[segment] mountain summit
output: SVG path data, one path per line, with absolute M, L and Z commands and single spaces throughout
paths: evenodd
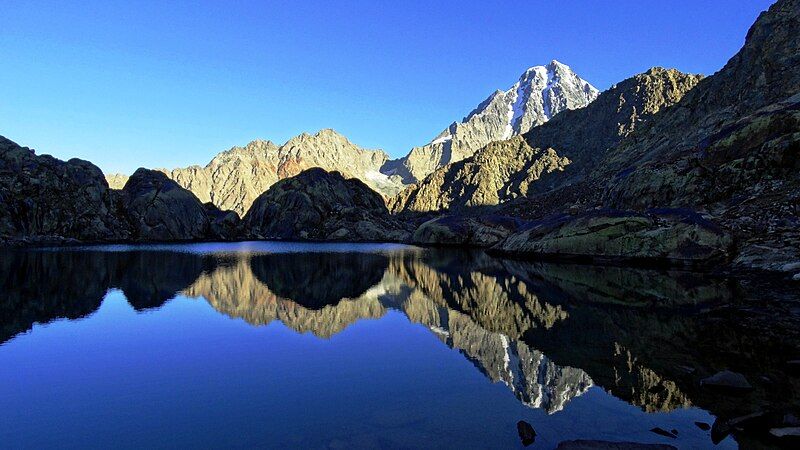
M 439 134 L 427 145 L 415 148 L 395 165 L 387 165 L 387 173 L 401 175 L 406 183 L 419 182 L 439 167 L 470 157 L 477 150 L 491 142 L 503 140 L 525 133 L 534 127 L 543 124 L 564 110 L 582 108 L 592 102 L 600 92 L 577 74 L 568 66 L 553 59 L 548 65 L 531 67 L 524 72 L 516 83 L 508 89 L 495 91 L 460 122 L 455 122 Z

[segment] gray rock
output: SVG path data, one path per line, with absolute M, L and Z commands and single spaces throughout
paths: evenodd
M 195 195 L 180 186 L 161 172 L 140 168 L 128 179 L 122 191 L 123 208 L 132 228 L 132 236 L 135 240 L 146 241 L 169 241 L 206 239 L 212 236 L 211 222 L 203 205 Z
M 465 245 L 481 247 L 489 247 L 500 241 L 519 228 L 521 222 L 512 218 L 496 216 L 487 216 L 467 217 L 455 215 L 448 215 L 429 220 L 420 225 L 414 232 L 411 239 L 413 243 L 425 245 Z
M 800 427 L 785 427 L 783 428 L 774 428 L 770 430 L 770 434 L 776 437 L 781 438 L 792 438 L 800 440 Z
M 741 374 L 726 370 L 718 373 L 710 377 L 704 378 L 701 382 L 701 386 L 717 388 L 721 388 L 737 390 L 751 390 L 752 387 L 745 377 Z
M 627 212 L 600 210 L 576 216 L 563 215 L 535 222 L 512 234 L 490 249 L 495 253 L 520 256 L 606 260 L 619 260 L 663 262 L 679 265 L 702 265 L 727 260 L 731 244 L 730 237 L 696 214 L 686 211 L 655 211 L 650 214 L 639 214 Z

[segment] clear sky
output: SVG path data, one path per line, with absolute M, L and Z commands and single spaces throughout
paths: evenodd
M 139 167 L 174 167 L 206 163 L 215 153 L 260 137 L 281 143 L 300 132 L 332 127 L 360 146 L 384 149 L 395 157 L 403 156 L 412 146 L 425 144 L 450 123 L 460 119 L 495 89 L 510 87 L 527 67 L 558 59 L 600 89 L 656 65 L 705 74 L 716 72 L 741 46 L 749 26 L 773 0 L 658 0 L 396 1 L 233 1 L 227 2 L 129 1 L 33 1 L 1 0 L 0 5 L 0 134 L 21 144 L 63 158 L 78 157 L 91 160 L 107 172 L 130 172 Z

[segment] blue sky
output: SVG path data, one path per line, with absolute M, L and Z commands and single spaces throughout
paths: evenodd
M 139 167 L 173 167 L 205 163 L 219 151 L 262 137 L 280 143 L 301 132 L 333 127 L 359 146 L 384 149 L 394 157 L 403 156 L 412 146 L 425 144 L 454 120 L 459 120 L 496 88 L 508 88 L 527 67 L 559 59 L 601 90 L 624 78 L 658 65 L 706 75 L 717 71 L 741 46 L 750 24 L 773 0 L 611 1 L 285 1 L 192 2 L 130 1 L 1 1 L 0 39 L 0 134 L 21 144 L 63 158 L 78 157 L 91 160 L 107 172 L 130 172 Z

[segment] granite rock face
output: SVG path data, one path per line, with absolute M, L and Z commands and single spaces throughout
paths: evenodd
M 67 240 L 108 241 L 128 238 L 127 224 L 115 215 L 115 196 L 108 186 L 100 169 L 85 160 L 73 159 L 65 162 L 47 155 L 37 155 L 31 150 L 0 136 L 0 242 L 61 242 Z
M 255 140 L 243 147 L 234 147 L 217 155 L 204 167 L 194 166 L 169 170 L 159 169 L 183 187 L 191 191 L 204 203 L 210 202 L 223 210 L 231 210 L 243 216 L 257 197 L 279 180 L 294 176 L 309 168 L 318 167 L 331 171 L 338 171 L 349 177 L 359 178 L 375 190 L 387 196 L 395 194 L 402 186 L 399 177 L 390 177 L 381 173 L 381 167 L 390 159 L 384 151 L 364 149 L 355 145 L 342 135 L 331 129 L 324 129 L 313 135 L 304 133 L 279 146 L 269 141 Z M 116 174 L 108 177 L 110 183 L 118 186 L 125 181 L 125 176 Z
M 546 122 L 562 111 L 585 107 L 597 97 L 598 90 L 582 79 L 566 65 L 554 60 L 549 65 L 530 67 L 512 87 L 505 91 L 497 90 L 460 122 L 452 124 L 427 145 L 412 149 L 407 156 L 387 167 L 385 173 L 396 173 L 402 176 L 406 183 L 414 183 L 422 180 L 433 171 L 450 163 L 459 161 L 470 156 L 482 147 L 492 142 L 503 140 L 525 133 L 534 127 Z
M 206 239 L 212 236 L 212 223 L 204 206 L 195 195 L 181 187 L 161 172 L 140 168 L 128 179 L 122 191 L 123 208 L 131 226 L 133 239 L 140 241 L 173 241 Z
M 573 216 L 566 215 L 535 222 L 516 233 L 512 234 L 491 249 L 499 254 L 519 254 L 552 257 L 600 260 L 619 260 L 660 262 L 686 266 L 707 265 L 711 263 L 727 262 L 730 258 L 732 242 L 729 236 L 711 223 L 691 212 L 675 210 L 659 210 L 644 214 L 636 214 L 614 211 L 596 211 Z
M 254 201 L 253 205 L 243 219 L 243 226 L 254 237 L 292 240 L 373 241 L 404 241 L 409 234 L 404 223 L 390 216 L 382 197 L 358 179 L 347 179 L 339 172 L 327 172 L 319 167 L 305 171 L 296 176 L 278 182 Z

